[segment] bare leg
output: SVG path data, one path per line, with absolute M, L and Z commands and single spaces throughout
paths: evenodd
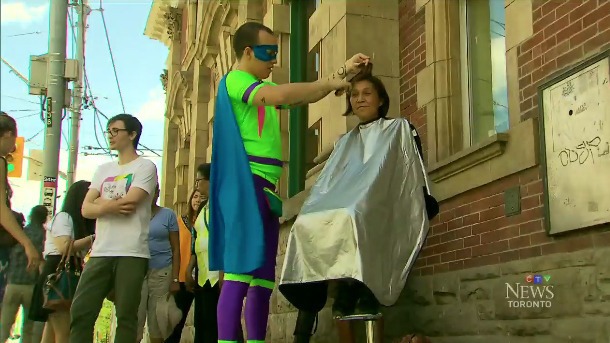
M 49 321 L 47 321 L 44 326 L 42 338 L 41 343 L 55 343 L 55 334 L 53 326 Z

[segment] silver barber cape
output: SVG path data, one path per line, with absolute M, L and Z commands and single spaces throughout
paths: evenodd
M 429 228 L 423 189 L 427 182 L 422 159 L 419 155 L 409 123 L 404 119 L 382 119 L 355 128 L 339 140 L 304 204 L 290 232 L 284 264 L 280 280 L 280 290 L 290 302 L 296 305 L 292 298 L 299 297 L 302 292 L 286 291 L 294 286 L 323 281 L 342 279 L 353 279 L 363 282 L 374 294 L 381 304 L 389 306 L 396 302 L 406 282 L 408 275 L 423 244 Z

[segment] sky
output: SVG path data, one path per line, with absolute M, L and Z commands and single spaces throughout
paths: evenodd
M 86 32 L 86 74 L 98 109 L 110 117 L 123 111 L 111 61 L 100 9 L 103 10 L 126 112 L 135 115 L 142 121 L 144 128 L 140 142 L 152 150 L 159 149 L 158 153 L 162 155 L 165 97 L 159 77 L 165 67 L 168 49 L 161 43 L 143 35 L 152 0 L 89 0 L 89 5 L 93 9 L 88 18 L 88 28 Z M 0 0 L 1 7 L 0 36 L 0 55 L 28 79 L 29 76 L 29 61 L 31 55 L 42 55 L 48 51 L 49 15 L 49 0 Z M 29 149 L 44 149 L 44 126 L 40 118 L 39 96 L 29 95 L 28 86 L 3 63 L 0 67 L 0 108 L 17 119 L 19 135 L 27 140 L 24 154 L 29 155 Z M 28 164 L 26 159 L 24 166 L 24 176 L 9 179 L 14 191 L 13 208 L 27 214 L 32 207 L 39 204 L 40 182 L 26 180 Z M 94 130 L 94 113 L 92 109 L 83 109 L 80 136 L 80 152 L 86 152 L 85 146 L 99 147 Z M 101 163 L 112 160 L 108 155 L 85 156 L 80 154 L 75 178 L 90 180 L 96 167 Z M 67 164 L 67 142 L 69 121 L 65 120 L 63 126 L 62 150 L 60 154 L 60 170 L 65 172 Z M 67 57 L 74 58 L 72 30 L 68 21 L 68 38 Z M 160 178 L 162 177 L 161 157 L 150 157 L 158 169 Z M 102 129 L 96 128 L 101 144 L 105 147 L 105 136 L 101 134 Z M 59 182 L 58 196 L 65 192 L 65 182 Z M 73 9 L 73 19 L 76 24 L 76 9 Z M 155 156 L 152 152 L 143 151 L 147 156 Z M 63 199 L 59 198 L 56 207 L 60 207 Z M 107 125 L 102 117 L 102 125 Z

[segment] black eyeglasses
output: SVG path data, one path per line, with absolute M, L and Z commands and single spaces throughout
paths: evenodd
M 128 132 L 129 131 L 128 129 L 124 129 L 112 128 L 113 129 L 109 129 L 105 131 L 104 132 L 104 133 L 112 137 L 113 137 L 117 136 L 119 132 L 124 131 Z

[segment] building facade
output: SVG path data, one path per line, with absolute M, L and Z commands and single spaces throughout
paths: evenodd
M 357 1 L 311 0 L 309 5 L 308 80 L 328 75 L 357 51 L 373 56 L 374 73 L 381 77 L 391 95 L 390 116 L 406 117 L 417 127 L 424 143 L 426 163 L 436 198 L 441 202 L 441 213 L 431 223 L 430 235 L 398 303 L 384 311 L 386 336 L 391 341 L 414 331 L 422 331 L 436 342 L 610 342 L 610 285 L 610 188 L 601 175 L 610 175 L 610 168 L 608 112 L 608 51 L 610 47 L 610 0 L 361 0 Z M 145 34 L 164 43 L 169 49 L 167 69 L 161 76 L 167 91 L 166 126 L 163 196 L 164 205 L 183 211 L 193 185 L 196 165 L 210 159 L 215 87 L 219 79 L 235 65 L 230 39 L 236 28 L 247 20 L 261 21 L 278 33 L 281 44 L 278 65 L 270 79 L 281 84 L 289 80 L 290 2 L 279 0 L 219 1 L 154 1 Z M 306 190 L 286 200 L 278 259 L 278 276 L 281 269 L 288 230 L 338 137 L 355 126 L 353 119 L 342 117 L 346 99 L 330 96 L 308 107 Z M 270 319 L 269 342 L 291 342 L 297 311 L 274 291 Z M 337 342 L 337 338 L 328 308 L 321 313 L 314 342 Z M 282 130 L 286 139 L 284 161 L 288 163 L 288 113 L 282 113 Z M 287 199 L 285 176 L 280 185 L 281 194 Z

